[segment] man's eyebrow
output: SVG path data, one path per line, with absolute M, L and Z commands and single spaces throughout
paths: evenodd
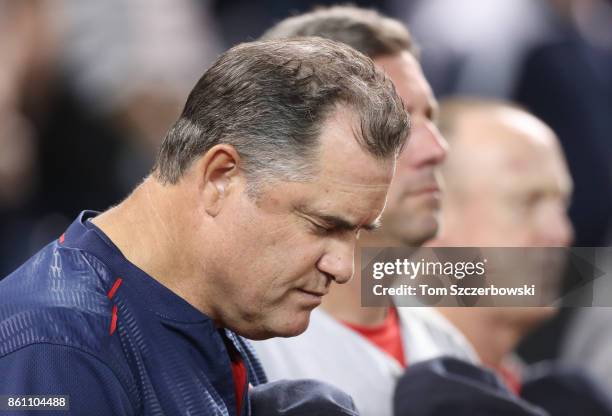
M 381 218 L 379 217 L 372 222 L 372 223 L 364 225 L 362 228 L 367 231 L 374 231 L 380 228 L 382 224 L 381 222 Z
M 368 231 L 372 231 L 380 228 L 381 224 L 380 217 L 371 223 L 361 226 L 341 217 L 334 215 L 325 214 L 316 212 L 303 208 L 299 208 L 298 210 L 303 213 L 307 215 L 315 218 L 323 222 L 327 226 L 333 227 L 335 229 L 343 231 L 355 231 L 359 229 L 363 229 Z

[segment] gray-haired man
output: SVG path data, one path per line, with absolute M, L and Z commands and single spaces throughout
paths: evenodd
M 105 415 L 209 415 L 250 414 L 247 385 L 260 383 L 266 379 L 243 337 L 258 338 L 297 335 L 306 329 L 312 309 L 319 304 L 332 282 L 345 283 L 353 273 L 353 256 L 358 230 L 375 227 L 384 205 L 397 155 L 407 136 L 408 116 L 391 83 L 365 56 L 342 44 L 320 39 L 244 43 L 229 50 L 204 74 L 191 93 L 182 114 L 163 141 L 154 171 L 125 201 L 101 214 L 85 210 L 61 237 L 0 283 L 0 395 L 62 395 L 74 414 Z
M 311 377 L 324 380 L 343 389 L 352 395 L 362 415 L 383 416 L 391 414 L 392 395 L 397 381 L 407 363 L 441 355 L 440 346 L 433 341 L 431 332 L 436 331 L 449 342 L 448 350 L 460 355 L 467 343 L 463 336 L 433 310 L 410 311 L 406 309 L 361 307 L 360 273 L 356 273 L 355 279 L 343 286 L 333 287 L 320 308 L 313 312 L 309 329 L 301 336 L 289 339 L 277 339 L 254 344 L 271 379 Z M 440 192 L 436 172 L 446 156 L 446 144 L 434 123 L 437 110 L 437 103 L 417 61 L 415 48 L 408 30 L 399 22 L 372 11 L 351 7 L 337 6 L 318 10 L 281 21 L 262 36 L 267 39 L 279 39 L 297 36 L 318 36 L 346 43 L 369 56 L 379 68 L 384 69 L 394 83 L 411 116 L 411 137 L 399 157 L 396 172 L 391 185 L 380 230 L 373 234 L 365 233 L 361 235 L 362 244 L 395 246 L 400 245 L 419 246 L 437 233 Z

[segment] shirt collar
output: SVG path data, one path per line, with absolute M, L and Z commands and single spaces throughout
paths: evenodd
M 76 220 L 69 226 L 64 235 L 62 245 L 90 253 L 111 269 L 114 278 L 122 277 L 123 281 L 121 289 L 132 291 L 137 298 L 144 299 L 144 303 L 149 310 L 164 319 L 184 323 L 207 323 L 214 325 L 211 319 L 166 287 L 125 258 L 118 248 L 102 230 L 93 224 L 90 220 L 100 213 L 87 210 L 80 213 Z

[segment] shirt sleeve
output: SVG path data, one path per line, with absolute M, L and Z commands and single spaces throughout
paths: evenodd
M 0 413 L 19 416 L 30 415 L 36 416 L 53 415 L 57 416 L 63 414 L 69 415 L 114 416 L 126 416 L 135 414 L 133 407 L 122 385 L 108 366 L 95 356 L 73 347 L 50 344 L 36 344 L 27 346 L 0 358 L 0 396 L 47 395 L 58 395 L 69 396 L 69 411 L 28 410 L 21 408 L 15 412 L 4 410 Z

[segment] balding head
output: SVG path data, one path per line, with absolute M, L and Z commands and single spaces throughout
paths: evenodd
M 450 146 L 449 156 L 441 169 L 445 185 L 442 202 L 441 229 L 438 239 L 431 245 L 497 247 L 565 246 L 571 243 L 573 232 L 566 212 L 572 184 L 563 155 L 553 131 L 538 119 L 521 109 L 502 102 L 479 100 L 456 99 L 443 102 L 440 108 L 439 125 Z M 494 367 L 500 364 L 501 358 L 514 348 L 515 343 L 538 323 L 552 315 L 556 311 L 552 308 L 443 308 L 439 311 L 460 328 L 473 344 L 484 362 Z M 509 330 L 509 334 L 494 337 L 503 327 Z M 531 276 L 513 276 L 529 280 Z
M 541 121 L 520 108 L 500 102 L 462 99 L 444 102 L 440 114 L 440 126 L 452 149 L 443 170 L 446 186 L 443 201 L 443 227 L 441 239 L 450 244 L 482 246 L 564 246 L 570 244 L 572 237 L 572 229 L 566 214 L 566 210 L 572 186 L 571 181 L 562 152 L 553 131 Z

